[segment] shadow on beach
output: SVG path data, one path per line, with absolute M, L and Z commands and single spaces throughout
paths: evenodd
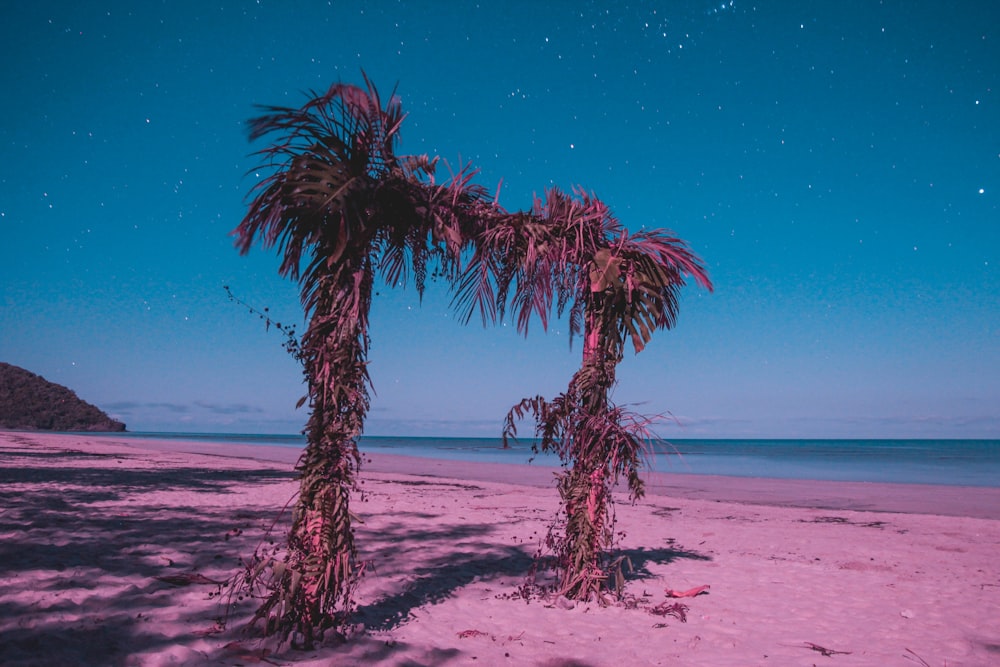
M 466 523 L 436 526 L 432 528 L 418 527 L 398 522 L 379 528 L 377 535 L 365 536 L 365 544 L 376 547 L 368 550 L 374 563 L 386 562 L 392 565 L 394 553 L 403 545 L 408 549 L 419 549 L 423 543 L 433 555 L 421 559 L 420 564 L 408 571 L 410 577 L 400 590 L 385 594 L 374 602 L 359 607 L 355 619 L 370 631 L 390 631 L 405 623 L 415 608 L 445 601 L 460 589 L 477 581 L 498 581 L 497 597 L 509 597 L 518 590 L 536 566 L 544 570 L 551 565 L 551 560 L 521 546 L 505 546 L 487 538 L 496 528 L 490 524 Z M 641 547 L 615 550 L 613 557 L 625 557 L 630 565 L 626 573 L 626 580 L 637 581 L 653 577 L 649 569 L 651 564 L 666 565 L 682 559 L 709 561 L 712 557 L 672 545 L 667 547 L 650 549 Z M 434 514 L 420 514 L 424 518 L 434 519 Z M 394 578 L 403 573 L 393 572 Z
M 234 495 L 241 486 L 289 482 L 294 474 L 277 469 L 218 469 L 175 467 L 130 468 L 127 457 L 81 451 L 0 451 L 0 586 L 5 591 L 0 602 L 0 652 L 6 665 L 64 664 L 125 665 L 130 653 L 167 650 L 188 637 L 177 637 L 175 629 L 196 627 L 208 635 L 225 609 L 216 602 L 205 602 L 216 587 L 213 583 L 231 576 L 241 565 L 239 558 L 253 549 L 244 537 L 273 522 L 279 508 L 215 502 L 215 506 L 186 505 L 192 494 Z M 156 577 L 174 578 L 175 584 Z
M 0 447 L 0 618 L 0 653 L 4 665 L 93 665 L 129 667 L 148 664 L 229 665 L 268 662 L 262 644 L 239 633 L 252 614 L 255 600 L 238 601 L 224 630 L 220 624 L 228 611 L 217 596 L 221 583 L 238 573 L 272 526 L 274 540 L 284 539 L 281 507 L 295 491 L 294 472 L 280 465 L 216 468 L 125 453 L 105 453 L 49 448 L 27 449 L 21 441 L 14 447 Z M 376 493 L 405 505 L 402 510 L 378 509 L 357 527 L 360 555 L 369 565 L 353 621 L 365 629 L 346 645 L 325 647 L 327 657 L 369 663 L 420 658 L 422 664 L 460 664 L 469 656 L 456 649 L 412 646 L 401 639 L 384 640 L 419 614 L 454 597 L 467 585 L 478 586 L 483 595 L 511 604 L 535 564 L 536 549 L 523 541 L 510 542 L 510 531 L 527 531 L 523 522 L 529 518 L 540 531 L 539 516 L 528 511 L 495 517 L 496 524 L 464 519 L 438 505 L 442 486 L 457 486 L 482 503 L 482 487 L 438 481 L 393 481 Z M 633 566 L 628 579 L 651 577 L 648 565 L 707 557 L 669 543 L 666 548 L 622 550 Z M 279 665 L 309 658 L 305 655 L 281 654 Z
M 427 604 L 436 604 L 450 597 L 459 589 L 479 579 L 502 577 L 523 577 L 529 572 L 534 557 L 521 546 L 498 546 L 495 541 L 474 538 L 488 536 L 494 529 L 487 524 L 461 524 L 438 526 L 432 529 L 416 528 L 400 523 L 395 523 L 379 530 L 374 549 L 366 549 L 375 564 L 383 562 L 392 567 L 395 552 L 404 544 L 408 548 L 420 548 L 419 544 L 432 545 L 430 550 L 438 553 L 421 559 L 418 566 L 410 568 L 401 590 L 388 592 L 372 603 L 360 605 L 354 619 L 370 631 L 386 631 L 394 629 L 409 619 L 413 610 Z M 376 565 L 375 577 L 380 574 Z

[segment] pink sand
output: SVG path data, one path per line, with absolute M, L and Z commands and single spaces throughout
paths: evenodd
M 232 576 L 278 518 L 278 538 L 287 518 L 277 514 L 297 489 L 292 472 L 296 450 L 137 440 L 104 436 L 0 433 L 0 665 L 27 665 L 537 665 L 555 667 L 614 665 L 1000 665 L 1000 489 L 761 480 L 683 475 L 651 475 L 649 496 L 631 506 L 623 497 L 616 507 L 621 543 L 636 569 L 628 586 L 633 605 L 607 606 L 515 598 L 559 504 L 549 469 L 532 466 L 491 465 L 374 455 L 362 474 L 365 499 L 353 505 L 366 522 L 358 527 L 358 546 L 372 567 L 359 588 L 357 621 L 365 626 L 349 643 L 275 654 L 237 632 L 254 607 L 246 602 L 221 632 L 215 622 L 223 612 L 211 583 Z M 709 593 L 686 599 L 686 622 L 651 612 L 667 599 L 665 589 L 681 590 L 708 584 Z

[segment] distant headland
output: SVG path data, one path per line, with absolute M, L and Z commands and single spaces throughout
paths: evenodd
M 71 390 L 24 369 L 10 364 L 0 362 L 0 429 L 62 431 L 119 432 L 127 430 L 125 424 L 113 419 L 97 407 L 81 399 Z

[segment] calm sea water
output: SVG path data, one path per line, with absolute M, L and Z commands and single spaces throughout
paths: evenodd
M 753 477 L 1000 487 L 1000 440 L 673 440 L 657 443 L 652 461 L 652 469 L 673 473 Z M 500 439 L 480 438 L 373 437 L 364 436 L 359 444 L 363 452 L 395 454 L 431 458 L 487 462 L 526 463 L 532 460 L 539 465 L 559 465 L 558 458 L 548 454 L 533 455 L 529 440 L 522 440 L 509 449 L 503 449 Z M 304 436 L 153 433 L 128 433 L 126 437 L 204 440 L 214 442 L 303 448 Z

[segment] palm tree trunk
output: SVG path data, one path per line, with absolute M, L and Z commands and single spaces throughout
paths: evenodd
M 350 494 L 354 490 L 360 459 L 355 438 L 336 423 L 335 410 L 316 409 L 308 426 L 308 445 L 298 465 L 301 476 L 299 497 L 294 513 L 288 544 L 288 566 L 291 571 L 289 578 L 282 581 L 284 594 L 290 598 L 292 607 L 289 611 L 305 648 L 311 645 L 316 631 L 341 626 L 350 609 L 353 590 L 360 574 L 349 506 Z
M 605 549 L 610 543 L 609 503 L 610 499 L 608 448 L 597 425 L 601 424 L 608 408 L 608 395 L 614 379 L 614 362 L 609 363 L 606 343 L 601 336 L 602 331 L 599 308 L 589 308 L 586 314 L 582 368 L 573 381 L 578 410 L 569 450 L 572 461 L 572 468 L 560 475 L 558 485 L 566 516 L 566 532 L 559 558 L 563 569 L 561 585 L 562 594 L 574 599 L 600 598 L 606 576 L 601 562 Z
M 566 517 L 566 534 L 557 557 L 561 564 L 560 592 L 570 599 L 587 600 L 594 596 L 599 596 L 605 577 L 601 562 L 603 547 L 609 541 L 606 474 L 603 466 L 581 458 L 576 458 L 571 468 L 559 475 L 558 486 Z
M 352 609 L 352 596 L 363 569 L 357 558 L 349 502 L 361 461 L 356 439 L 361 434 L 368 403 L 368 375 L 366 370 L 368 305 L 370 301 L 371 279 L 353 279 L 339 283 L 319 298 L 303 344 L 312 413 L 306 427 L 307 446 L 299 460 L 300 488 L 283 562 L 272 562 L 270 593 L 255 617 L 267 620 L 266 634 L 277 633 L 285 640 L 294 632 L 293 643 L 308 648 L 329 629 L 341 629 Z

